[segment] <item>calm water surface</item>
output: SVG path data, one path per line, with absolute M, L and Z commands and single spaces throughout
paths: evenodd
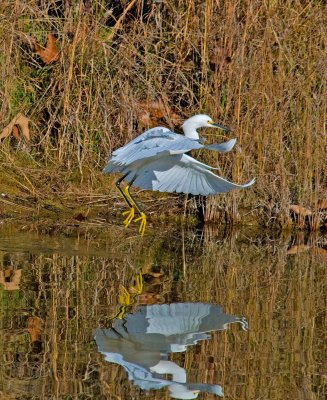
M 272 237 L 266 234 L 258 235 L 242 232 L 225 235 L 207 229 L 200 234 L 177 226 L 168 232 L 155 229 L 142 239 L 129 230 L 104 229 L 102 239 L 97 239 L 87 230 L 73 237 L 41 235 L 3 225 L 0 230 L 0 399 L 215 399 L 325 399 L 327 394 L 327 317 L 327 239 L 320 235 L 313 237 Z

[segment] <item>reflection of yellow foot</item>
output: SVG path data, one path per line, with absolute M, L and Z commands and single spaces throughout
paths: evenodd
M 126 215 L 127 215 L 126 219 L 123 222 L 123 224 L 126 226 L 124 227 L 128 227 L 128 226 L 132 221 L 134 219 L 135 211 L 134 207 L 131 207 L 129 211 L 127 211 L 123 212 L 124 217 Z
M 124 286 L 122 286 L 121 289 L 121 294 L 119 296 L 119 300 L 120 304 L 124 306 L 132 304 L 131 303 L 131 296 L 130 294 Z
M 136 278 L 137 286 L 137 290 L 138 288 L 137 292 L 138 294 L 142 294 L 143 290 L 143 276 L 141 271 L 137 276 Z
M 130 289 L 132 293 L 138 294 L 142 294 L 143 290 L 143 276 L 141 271 L 137 276 L 136 274 L 135 282 L 135 286 L 131 286 Z
M 124 318 L 126 311 L 127 307 L 128 307 L 134 304 L 137 296 L 138 295 L 143 293 L 143 276 L 141 270 L 136 276 L 134 281 L 135 285 L 130 287 L 128 291 L 125 286 L 121 286 L 119 296 L 119 300 L 120 306 L 118 311 L 114 316 L 110 317 L 110 320 L 114 320 L 115 318 L 122 319 Z
M 139 234 L 140 232 L 141 236 L 145 236 L 144 235 L 146 224 L 146 215 L 142 212 L 140 214 L 141 216 L 133 221 L 136 222 L 141 221 L 139 229 Z

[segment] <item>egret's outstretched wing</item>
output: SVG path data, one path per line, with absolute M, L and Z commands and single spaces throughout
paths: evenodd
M 187 155 L 183 154 L 177 154 L 152 160 L 138 170 L 134 185 L 144 189 L 166 192 L 189 193 L 195 195 L 205 195 L 205 196 L 228 192 L 234 189 L 247 188 L 255 182 L 255 178 L 243 185 L 239 185 L 228 181 L 216 175 L 211 171 L 212 167 L 202 163 Z M 132 180 L 135 174 L 131 174 L 126 177 L 128 181 Z
M 118 149 L 112 153 L 112 156 L 108 163 L 103 170 L 104 173 L 115 172 L 120 172 L 125 171 L 126 167 L 136 163 L 138 164 L 143 163 L 144 160 L 152 158 L 157 158 L 163 155 L 180 154 L 190 151 L 190 150 L 204 148 L 197 140 L 193 140 L 183 135 L 175 133 L 163 127 L 157 127 L 149 130 L 133 140 L 123 147 Z
M 230 152 L 235 145 L 236 141 L 236 139 L 232 139 L 228 141 L 223 143 L 218 144 L 204 145 L 205 149 L 212 150 L 220 152 Z
M 169 132 L 171 132 L 168 128 L 159 126 L 159 127 L 152 128 L 144 132 L 135 138 L 130 141 L 125 145 L 113 151 L 112 155 L 118 155 L 133 147 L 133 145 L 137 143 L 138 142 L 142 142 L 149 138 L 157 136 L 166 136 L 166 131 L 169 135 Z
M 136 163 L 139 164 L 148 159 L 177 154 L 182 154 L 192 150 L 205 148 L 212 150 L 223 152 L 229 151 L 235 145 L 235 138 L 225 143 L 209 145 L 204 145 L 195 140 L 173 132 L 166 128 L 162 127 L 156 127 L 145 132 L 124 146 L 114 151 L 111 158 L 103 170 L 104 173 L 117 172 L 122 172 L 129 166 Z

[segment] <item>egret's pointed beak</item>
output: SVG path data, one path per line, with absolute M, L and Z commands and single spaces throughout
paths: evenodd
M 232 130 L 229 128 L 224 126 L 217 123 L 213 123 L 212 126 L 216 127 L 223 130 L 227 132 L 229 132 Z

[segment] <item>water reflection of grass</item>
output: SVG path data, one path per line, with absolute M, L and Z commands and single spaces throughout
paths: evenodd
M 289 240 L 266 237 L 245 237 L 243 233 L 224 239 L 216 235 L 201 241 L 190 232 L 184 232 L 184 247 L 176 231 L 172 236 L 159 236 L 149 246 L 137 241 L 114 247 L 108 256 L 84 255 L 37 252 L 28 258 L 30 264 L 23 266 L 19 290 L 15 293 L 1 292 L 1 353 L 4 359 L 0 366 L 1 390 L 6 393 L 10 390 L 18 395 L 25 391 L 33 390 L 34 395 L 62 398 L 86 395 L 94 397 L 142 398 L 142 394 L 126 381 L 125 373 L 117 366 L 108 364 L 96 353 L 93 341 L 93 330 L 105 323 L 108 316 L 113 315 L 119 306 L 119 292 L 121 285 L 132 286 L 136 269 L 142 267 L 149 272 L 160 268 L 163 275 L 144 281 L 144 291 L 161 295 L 161 301 L 200 301 L 221 304 L 228 313 L 248 317 L 249 329 L 247 334 L 234 327 L 224 332 L 216 332 L 211 341 L 202 342 L 187 352 L 173 355 L 174 361 L 186 368 L 191 381 L 203 381 L 222 385 L 227 398 L 267 398 L 275 400 L 285 397 L 297 399 L 302 397 L 320 399 L 326 394 L 323 368 L 324 356 L 327 350 L 325 342 L 327 269 L 315 253 L 306 252 L 296 255 L 287 254 Z M 40 338 L 32 339 L 30 316 L 40 319 Z M 151 392 L 151 398 L 164 398 L 163 394 Z M 114 237 L 112 244 L 121 242 L 121 238 Z M 146 296 L 135 301 L 148 301 Z

